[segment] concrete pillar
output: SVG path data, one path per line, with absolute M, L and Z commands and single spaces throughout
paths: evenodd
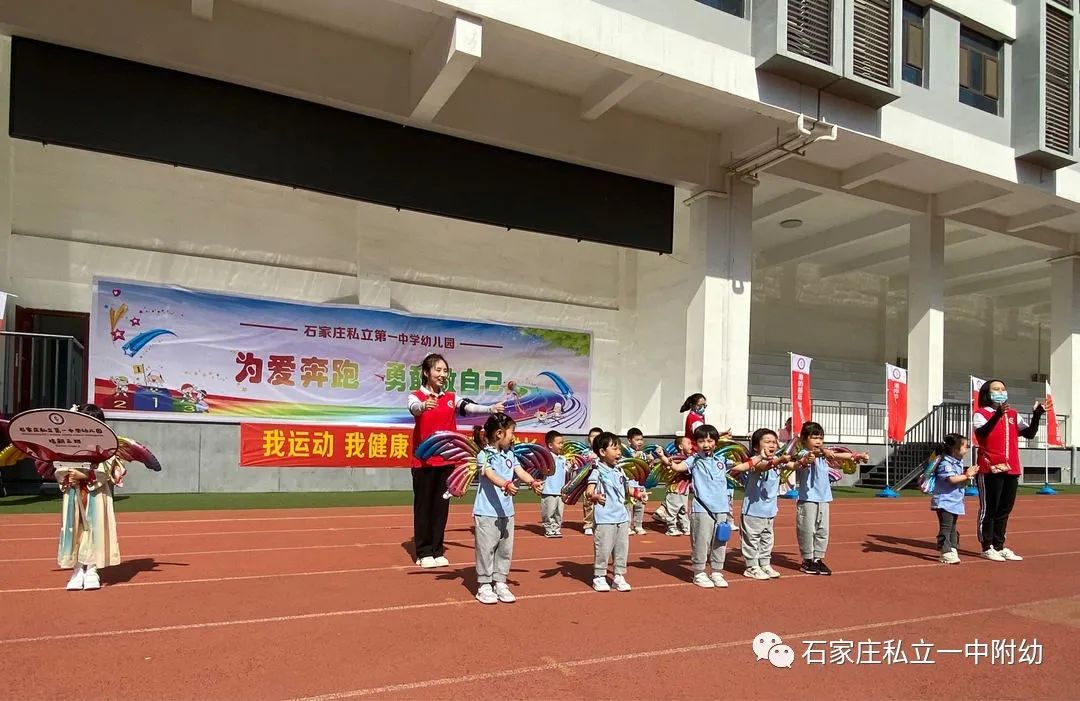
M 1067 441 L 1074 446 L 1080 438 L 1080 432 L 1077 427 L 1080 420 L 1080 255 L 1074 255 L 1054 261 L 1051 265 L 1051 336 L 1050 381 L 1054 394 L 1055 409 L 1058 414 L 1069 416 Z
M 909 424 L 917 423 L 943 400 L 944 334 L 944 245 L 945 219 L 928 213 L 913 219 L 910 228 L 910 266 L 909 270 L 907 324 L 908 334 L 907 347 L 909 388 L 908 417 Z
M 5 36 L 0 38 L 0 292 L 13 293 L 12 284 L 11 244 L 12 232 L 12 198 L 13 164 L 12 141 L 9 134 L 11 38 Z M 9 329 L 14 326 L 14 319 L 7 319 Z
M 731 428 L 735 433 L 745 433 L 748 428 L 747 400 L 749 376 L 752 252 L 752 221 L 753 195 L 752 186 L 734 180 L 726 197 L 703 195 L 691 204 L 690 229 L 694 256 L 691 269 L 698 284 L 686 312 L 686 394 L 701 390 L 709 400 L 707 419 L 719 429 Z
M 996 362 L 995 353 L 996 323 L 996 304 L 994 298 L 985 298 L 984 303 L 981 368 L 981 377 L 988 378 L 995 375 L 995 366 Z

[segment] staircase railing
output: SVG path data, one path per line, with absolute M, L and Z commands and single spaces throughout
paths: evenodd
M 943 440 L 946 434 L 955 433 L 967 436 L 970 428 L 970 409 L 967 403 L 948 402 L 936 406 L 930 413 L 906 432 L 904 443 L 896 447 L 891 455 L 891 466 L 895 464 L 898 479 L 894 480 L 893 488 L 898 490 L 904 488 L 918 476 L 920 469 L 935 446 Z

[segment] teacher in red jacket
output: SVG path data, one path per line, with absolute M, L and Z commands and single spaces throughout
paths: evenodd
M 1019 437 L 1030 439 L 1036 437 L 1044 408 L 1039 402 L 1034 405 L 1030 423 L 1009 405 L 1007 388 L 1003 380 L 993 379 L 983 384 L 978 396 L 978 407 L 973 416 L 973 429 L 979 447 L 977 464 L 979 468 L 978 485 L 980 504 L 978 519 L 978 536 L 986 558 L 995 561 L 1018 561 L 1024 559 L 1005 546 L 1008 519 L 1014 505 L 1019 478 L 1022 473 L 1022 466 L 1019 455 Z
M 450 502 L 442 497 L 447 487 L 447 479 L 454 465 L 437 455 L 422 461 L 413 456 L 412 466 L 414 533 L 414 545 L 417 565 L 428 568 L 449 566 L 449 562 L 445 555 L 444 537 Z M 484 406 L 465 399 L 458 399 L 453 392 L 444 391 L 450 371 L 447 361 L 441 354 L 428 354 L 421 364 L 421 388 L 409 396 L 408 409 L 415 418 L 413 437 L 413 450 L 436 431 L 457 431 L 457 415 L 489 414 L 503 411 L 503 405 Z

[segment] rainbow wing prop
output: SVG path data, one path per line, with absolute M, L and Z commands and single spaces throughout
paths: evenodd
M 433 434 L 418 445 L 415 452 L 417 459 L 425 460 L 438 456 L 455 465 L 447 479 L 447 489 L 442 498 L 460 497 L 465 494 L 475 479 L 478 471 L 476 457 L 479 451 L 476 445 L 472 440 L 452 431 L 440 431 Z
M 555 466 L 553 454 L 544 446 L 533 443 L 516 443 L 512 449 L 523 468 L 535 479 L 541 480 L 553 473 Z
M 863 456 L 856 454 L 850 449 L 844 446 L 836 446 L 828 448 L 830 451 L 839 455 L 841 457 L 829 461 L 831 467 L 842 470 L 844 474 L 852 475 L 857 473 L 859 463 L 863 462 Z
M 583 442 L 577 441 L 564 441 L 563 454 L 565 456 L 578 455 L 589 456 L 592 452 L 591 448 Z
M 620 442 L 619 444 L 621 455 L 624 459 L 633 457 L 633 452 L 629 446 L 624 443 Z
M 727 461 L 732 464 L 736 464 L 744 462 L 749 459 L 749 454 L 745 446 L 738 442 L 728 439 L 721 439 L 718 444 L 715 454 L 722 459 Z M 742 481 L 729 473 L 727 475 L 727 484 L 733 489 L 741 489 L 744 485 Z
M 628 480 L 635 481 L 639 484 L 646 484 L 650 471 L 649 465 L 643 459 L 632 457 L 625 457 L 617 462 L 616 468 L 621 470 Z
M 151 451 L 139 443 L 130 439 L 123 437 L 118 437 L 119 448 L 116 453 L 117 457 L 126 462 L 139 462 L 145 465 L 149 469 L 156 472 L 160 472 L 162 467 L 159 461 Z
M 585 492 L 588 485 L 588 478 L 595 466 L 595 462 L 589 461 L 583 467 L 577 470 L 577 474 L 572 479 L 568 478 L 566 483 L 561 490 L 561 497 L 564 503 L 571 506 L 577 503 Z

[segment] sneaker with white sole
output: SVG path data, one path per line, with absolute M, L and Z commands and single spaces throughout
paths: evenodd
M 682 534 L 681 530 L 675 529 L 668 529 L 665 534 L 667 536 L 681 536 Z
M 781 574 L 769 565 L 766 565 L 760 569 L 771 579 L 781 578 Z
M 713 585 L 718 588 L 728 588 L 728 583 L 720 572 L 714 572 L 710 575 L 710 579 Z
M 417 560 L 416 563 L 419 566 L 426 569 L 438 567 L 438 565 L 435 558 L 428 556 L 429 557 L 424 557 Z
M 494 592 L 496 595 L 499 602 L 506 603 L 515 603 L 516 598 L 505 582 L 496 582 L 494 585 Z
M 705 572 L 699 572 L 694 575 L 692 582 L 695 585 L 704 588 L 714 588 L 716 585 Z
M 940 555 L 939 561 L 944 564 L 959 564 L 960 560 L 958 556 L 955 551 L 949 551 Z
M 73 573 L 66 586 L 66 589 L 70 591 L 75 591 L 82 590 L 84 586 L 85 571 L 81 565 L 77 565 Z
M 1008 548 L 1003 548 L 998 551 L 1003 558 L 1008 561 L 1022 561 L 1024 558 L 1018 555 Z
M 606 577 L 595 577 L 592 584 L 594 591 L 601 592 L 609 592 L 611 588 L 607 581 Z
M 448 559 L 444 556 L 434 557 L 435 566 L 440 567 L 446 567 L 450 564 Z
M 760 580 L 769 580 L 769 575 L 764 572 L 760 567 L 752 567 L 745 570 L 744 569 L 743 576 L 751 579 Z
M 492 587 L 492 584 L 481 584 L 477 592 L 476 599 L 483 604 L 494 604 L 498 603 L 499 599 Z
M 616 591 L 622 592 L 626 592 L 631 591 L 631 587 L 623 575 L 616 575 L 613 579 L 613 584 Z
M 584 534 L 587 535 L 593 535 L 593 529 L 591 528 L 585 528 L 584 530 Z
M 991 547 L 983 552 L 983 557 L 986 559 L 997 562 L 1005 562 L 1006 560 L 1004 556 L 998 551 Z
M 640 526 L 634 530 L 634 534 L 641 535 L 645 535 L 647 534 L 647 530 Z
M 83 590 L 97 590 L 101 588 L 100 578 L 96 568 L 92 566 L 87 566 L 84 577 L 83 586 Z

